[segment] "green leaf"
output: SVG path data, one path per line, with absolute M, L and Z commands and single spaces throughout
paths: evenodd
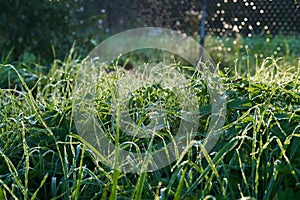
M 246 100 L 240 99 L 236 99 L 234 100 L 233 100 L 228 103 L 228 107 L 231 108 L 235 109 L 239 109 L 243 110 L 244 109 L 248 109 L 252 107 L 253 106 L 253 102 L 249 100 L 245 99 Z

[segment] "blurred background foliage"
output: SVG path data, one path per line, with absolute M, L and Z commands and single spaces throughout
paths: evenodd
M 12 50 L 10 59 L 14 60 L 23 58 L 30 61 L 37 62 L 50 62 L 55 58 L 63 58 L 69 51 L 75 41 L 78 47 L 79 53 L 84 53 L 93 47 L 91 41 L 92 35 L 89 28 L 92 24 L 96 24 L 98 20 L 106 18 L 106 15 L 100 12 L 89 3 L 92 1 L 80 0 L 67 0 L 59 1 L 55 0 L 51 1 L 47 0 L 5 0 L 0 2 L 0 43 L 2 60 Z
M 55 59 L 63 60 L 75 43 L 76 54 L 84 57 L 94 47 L 106 38 L 116 33 L 133 28 L 147 26 L 156 26 L 175 29 L 199 40 L 198 34 L 202 15 L 201 11 L 203 0 L 126 0 L 120 1 L 96 0 L 4 0 L 0 2 L 0 61 L 10 62 L 17 61 L 45 64 L 49 64 Z M 209 36 L 206 40 L 206 48 L 212 56 L 216 62 L 222 60 L 224 66 L 234 65 L 236 57 L 241 58 L 246 55 L 248 50 L 253 58 L 263 58 L 271 56 L 293 58 L 300 56 L 299 45 L 300 21 L 299 2 L 292 0 L 271 0 L 261 1 L 245 0 L 241 1 L 233 0 L 209 0 L 208 5 L 208 13 L 205 24 L 205 29 Z

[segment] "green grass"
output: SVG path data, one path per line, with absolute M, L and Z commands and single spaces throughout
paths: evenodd
M 210 53 L 216 62 L 221 62 L 221 68 L 227 70 L 232 69 L 232 66 L 235 65 L 239 73 L 246 72 L 247 62 L 249 62 L 252 69 L 251 73 L 254 74 L 255 66 L 261 66 L 265 59 L 271 57 L 275 59 L 280 58 L 277 63 L 283 68 L 288 68 L 289 64 L 294 66 L 298 65 L 298 63 L 300 52 L 299 48 L 300 42 L 299 36 L 295 35 L 288 36 L 280 35 L 271 36 L 269 35 L 262 36 L 258 35 L 255 35 L 250 38 L 239 35 L 235 37 L 221 37 L 210 35 L 208 35 L 206 39 L 206 48 Z
M 219 71 L 228 99 L 225 125 L 221 130 L 221 136 L 212 152 L 206 152 L 201 141 L 207 128 L 210 115 L 210 103 L 205 81 L 196 79 L 193 86 L 197 92 L 201 116 L 199 120 L 200 126 L 192 145 L 179 162 L 156 171 L 138 174 L 134 173 L 125 174 L 103 164 L 89 145 L 80 138 L 74 124 L 74 84 L 81 61 L 72 52 L 64 61 L 54 60 L 48 73 L 44 68 L 34 63 L 30 65 L 20 62 L 13 65 L 4 62 L 0 66 L 1 85 L 0 96 L 0 199 L 199 199 L 296 199 L 300 194 L 300 150 L 299 146 L 300 128 L 300 101 L 299 64 L 295 61 L 299 59 L 295 55 L 291 55 L 292 62 L 284 65 L 273 56 L 253 64 L 251 60 L 240 70 L 232 62 L 230 72 Z M 162 133 L 164 141 L 172 141 L 172 127 L 175 131 L 178 124 L 176 112 L 178 105 L 172 93 L 153 85 L 136 91 L 132 104 L 132 118 L 138 123 L 148 123 L 146 108 L 163 95 L 167 101 L 169 129 Z M 141 150 L 147 151 L 147 145 L 152 141 L 129 137 L 120 131 L 117 135 L 119 127 L 112 117 L 109 92 L 101 91 L 103 95 L 97 100 L 98 117 L 102 122 L 107 134 L 111 134 L 111 139 L 120 143 L 131 141 Z M 106 81 L 110 82 L 118 79 L 118 75 L 108 74 Z M 155 138 L 153 143 L 159 147 L 165 145 Z M 204 156 L 200 158 L 200 151 Z M 249 57 L 254 55 L 250 52 Z

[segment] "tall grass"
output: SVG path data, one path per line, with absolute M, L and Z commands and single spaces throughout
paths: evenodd
M 228 71 L 234 72 L 232 67 L 235 63 L 236 70 L 240 73 L 247 73 L 247 62 L 249 62 L 251 66 L 251 72 L 253 76 L 257 67 L 262 65 L 266 58 L 272 57 L 274 59 L 279 59 L 277 63 L 282 68 L 287 69 L 290 65 L 297 66 L 299 58 L 300 53 L 299 48 L 300 43 L 299 36 L 295 35 L 285 36 L 280 34 L 275 36 L 267 35 L 255 35 L 251 37 L 244 37 L 240 35 L 236 35 L 236 37 L 221 37 L 210 35 L 206 38 L 206 48 L 210 53 L 216 62 L 221 62 L 221 68 Z
M 0 64 L 0 71 L 2 79 L 0 94 L 0 199 L 166 199 L 296 199 L 300 194 L 300 151 L 299 147 L 300 113 L 300 98 L 299 65 L 281 66 L 279 61 L 273 57 L 266 58 L 260 63 L 248 66 L 256 73 L 244 77 L 237 69 L 230 75 L 220 71 L 221 80 L 225 87 L 228 100 L 225 126 L 221 130 L 221 136 L 212 152 L 206 152 L 201 140 L 205 134 L 210 115 L 210 102 L 204 82 L 195 79 L 194 89 L 198 91 L 200 106 L 199 111 L 203 117 L 198 121 L 201 125 L 191 146 L 179 162 L 156 171 L 138 174 L 121 172 L 103 164 L 90 146 L 79 137 L 73 121 L 74 107 L 73 91 L 78 69 L 82 63 L 72 52 L 63 62 L 55 59 L 48 74 L 38 68 L 30 71 L 23 62 L 16 65 Z M 107 132 L 115 132 L 116 128 L 109 105 L 109 95 L 104 95 L 98 105 L 100 117 L 105 125 Z M 146 93 L 152 97 L 160 96 L 160 90 L 153 88 L 150 93 L 147 89 L 135 92 L 138 100 L 133 106 L 138 107 L 147 103 L 143 97 Z M 176 129 L 176 116 L 174 110 L 170 109 L 169 123 Z M 120 132 L 117 142 L 121 144 L 129 139 Z M 134 143 L 142 150 L 144 141 L 134 139 Z M 167 102 L 170 108 L 176 108 L 176 102 Z M 146 113 L 142 110 L 135 110 L 142 116 Z

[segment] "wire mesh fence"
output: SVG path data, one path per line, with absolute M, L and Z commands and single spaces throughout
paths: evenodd
M 230 36 L 239 33 L 250 37 L 254 34 L 267 34 L 271 35 L 278 34 L 285 34 L 287 35 L 300 33 L 300 13 L 299 2 L 292 0 L 212 0 L 207 2 L 208 4 L 205 31 L 221 35 L 226 35 Z M 113 1 L 100 3 L 107 15 L 107 20 L 105 24 L 107 31 L 128 29 L 143 26 L 155 26 L 171 28 L 183 31 L 191 35 L 195 35 L 199 30 L 199 26 L 202 15 L 201 9 L 203 5 L 203 0 L 193 0 L 189 1 L 179 0 L 163 0 L 159 1 L 153 0 L 126 0 L 122 1 Z
M 6 57 L 13 48 L 12 56 L 18 59 L 26 52 L 31 52 L 42 58 L 50 61 L 53 56 L 53 47 L 55 47 L 54 57 L 63 58 L 72 45 L 74 41 L 84 55 L 98 43 L 116 33 L 133 28 L 149 26 L 168 28 L 182 32 L 199 39 L 199 31 L 203 34 L 209 33 L 221 36 L 234 36 L 238 34 L 244 37 L 250 37 L 254 35 L 267 35 L 271 37 L 275 35 L 298 35 L 300 31 L 300 13 L 299 0 L 121 0 L 110 1 L 106 0 L 66 0 L 62 1 L 54 0 L 33 0 L 29 1 L 15 0 L 0 1 L 0 46 L 0 58 Z M 207 3 L 207 14 L 204 21 L 203 12 L 204 2 Z M 205 40 L 202 36 L 200 42 Z

